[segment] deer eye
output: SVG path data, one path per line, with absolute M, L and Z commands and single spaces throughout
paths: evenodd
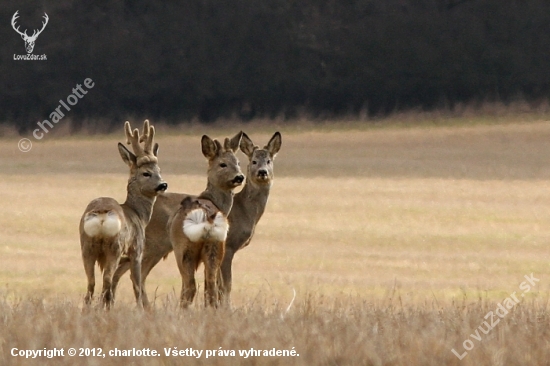
M 147 172 L 145 172 L 144 171 L 143 176 L 147 177 L 151 177 L 151 173 Z
M 257 161 L 253 160 L 252 163 L 254 165 L 258 164 L 257 163 Z
M 269 160 L 268 159 L 267 164 L 271 164 L 271 160 Z
M 219 166 L 223 168 L 227 167 L 227 164 L 225 163 L 221 163 Z

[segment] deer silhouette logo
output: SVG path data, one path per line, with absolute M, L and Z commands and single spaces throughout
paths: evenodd
M 17 10 L 13 16 L 11 23 L 14 30 L 19 34 L 20 34 L 25 43 L 25 48 L 27 53 L 30 54 L 32 53 L 34 48 L 36 39 L 42 32 L 45 28 L 48 22 L 49 18 L 46 12 L 43 18 L 46 20 L 42 24 L 42 29 L 38 30 L 35 29 L 32 35 L 30 36 L 27 35 L 27 29 L 23 32 L 19 31 L 19 25 L 16 29 L 16 20 L 19 16 Z

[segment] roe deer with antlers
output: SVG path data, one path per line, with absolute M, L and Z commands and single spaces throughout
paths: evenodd
M 122 256 L 127 256 L 130 264 L 132 283 L 138 306 L 142 306 L 141 293 L 141 263 L 145 237 L 145 229 L 150 219 L 153 206 L 157 195 L 167 189 L 167 184 L 162 180 L 157 158 L 158 150 L 158 144 L 153 144 L 154 138 L 154 127 L 149 125 L 149 121 L 145 119 L 142 136 L 136 128 L 132 133 L 129 121 L 125 123 L 125 131 L 127 139 L 127 143 L 132 145 L 133 153 L 128 150 L 122 143 L 118 143 L 118 149 L 123 161 L 130 167 L 130 176 L 128 181 L 126 202 L 119 204 L 114 198 L 102 197 L 92 200 L 86 208 L 80 222 L 80 236 L 82 256 L 88 283 L 85 303 L 90 305 L 95 287 L 95 263 L 97 262 L 103 274 L 102 300 L 105 307 L 110 309 L 114 300 L 112 289 L 112 278 Z M 139 144 L 144 141 L 143 149 Z
M 208 159 L 209 165 L 207 177 L 207 189 L 199 196 L 209 199 L 219 211 L 226 217 L 229 213 L 233 204 L 233 190 L 242 184 L 244 177 L 240 169 L 238 160 L 235 155 L 240 143 L 242 132 L 240 132 L 230 139 L 225 139 L 224 148 L 218 141 L 210 139 L 207 135 L 202 137 L 201 144 L 203 153 Z M 194 202 L 199 197 L 179 193 L 165 193 L 158 196 L 153 209 L 151 220 L 146 229 L 146 239 L 142 264 L 142 298 L 145 308 L 150 305 L 145 289 L 146 279 L 151 270 L 162 258 L 166 258 L 173 250 L 168 229 L 168 222 L 180 208 L 187 197 L 191 197 L 192 201 L 184 204 L 190 206 L 204 204 L 204 201 Z M 130 268 L 128 259 L 123 259 L 119 265 L 113 278 L 113 291 L 115 291 L 121 276 Z
M 229 305 L 232 282 L 232 261 L 236 252 L 249 244 L 254 234 L 255 228 L 265 210 L 274 176 L 273 162 L 281 147 L 282 141 L 281 134 L 277 131 L 262 150 L 244 133 L 240 145 L 240 149 L 249 159 L 247 170 L 246 184 L 242 190 L 235 195 L 232 208 L 228 216 L 229 228 L 225 246 L 225 255 L 221 267 L 220 300 Z
M 14 14 L 12 18 L 11 24 L 13 29 L 19 34 L 20 34 L 25 43 L 25 47 L 28 54 L 32 53 L 34 48 L 36 39 L 42 32 L 45 28 L 48 23 L 49 19 L 48 15 L 46 13 L 43 17 L 45 21 L 42 23 L 42 27 L 39 31 L 35 29 L 32 35 L 30 36 L 27 35 L 27 29 L 23 32 L 19 31 L 19 26 L 16 27 L 16 20 L 19 16 L 18 15 L 18 9 Z

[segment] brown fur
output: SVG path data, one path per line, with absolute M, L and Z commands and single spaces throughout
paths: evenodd
M 169 233 L 169 221 L 180 207 L 182 201 L 188 196 L 195 200 L 199 197 L 186 194 L 165 192 L 159 195 L 154 205 L 151 220 L 146 229 L 146 239 L 142 264 L 142 299 L 145 307 L 150 305 L 145 289 L 146 279 L 151 270 L 161 259 L 166 257 L 173 250 Z M 224 151 L 217 157 L 205 153 L 203 145 L 203 154 L 209 159 L 207 187 L 200 197 L 208 198 L 226 216 L 229 212 L 233 204 L 233 191 L 236 187 L 235 183 L 231 183 L 236 175 L 241 175 L 238 161 L 233 150 L 238 148 L 242 133 L 241 132 L 225 142 L 230 151 Z M 113 291 L 115 291 L 121 276 L 130 269 L 130 263 L 128 259 L 122 259 L 113 277 Z M 211 141 L 210 147 L 220 147 L 219 142 Z M 221 168 L 220 163 L 225 163 L 228 168 Z
M 200 264 L 204 262 L 205 270 L 205 305 L 217 305 L 217 291 L 216 287 L 218 271 L 223 258 L 224 252 L 225 241 L 217 240 L 206 238 L 198 242 L 191 242 L 185 235 L 182 229 L 183 221 L 193 208 L 186 209 L 182 206 L 176 213 L 170 227 L 170 237 L 175 249 L 177 264 L 182 278 L 181 303 L 182 307 L 188 306 L 193 300 L 196 293 L 196 287 L 194 275 Z
M 213 218 L 220 212 L 226 223 L 228 213 L 231 208 L 233 199 L 233 189 L 242 183 L 244 177 L 241 172 L 235 153 L 239 146 L 242 133 L 240 133 L 232 139 L 225 139 L 224 147 L 216 140 L 212 140 L 204 135 L 202 139 L 202 152 L 209 162 L 207 188 L 195 199 L 186 198 L 169 223 L 169 236 L 182 279 L 181 302 L 182 307 L 188 306 L 193 300 L 196 293 L 195 272 L 202 261 L 205 267 L 205 305 L 217 306 L 218 300 L 218 290 L 217 285 L 220 266 L 224 256 L 225 238 L 221 239 L 207 235 L 198 241 L 194 242 L 189 239 L 182 230 L 183 222 L 194 207 L 205 207 L 208 216 Z
M 255 228 L 263 214 L 266 206 L 274 177 L 273 162 L 282 145 L 282 138 L 280 133 L 276 132 L 265 147 L 261 149 L 253 143 L 251 139 L 244 133 L 240 146 L 241 151 L 248 157 L 247 178 L 245 187 L 235 195 L 232 208 L 228 218 L 230 227 L 226 241 L 224 257 L 221 268 L 221 280 L 220 284 L 221 294 L 221 300 L 227 304 L 229 303 L 232 284 L 232 261 L 235 253 L 249 244 L 254 234 Z
M 219 210 L 211 201 L 204 199 L 199 198 L 193 199 L 188 195 L 181 203 L 181 210 L 186 211 L 190 211 L 198 208 L 203 209 L 206 213 L 209 222 L 212 223 L 215 217 Z
M 142 305 L 141 296 L 141 262 L 145 236 L 145 228 L 150 219 L 153 205 L 157 194 L 167 188 L 166 183 L 162 180 L 157 162 L 158 143 L 153 145 L 154 129 L 146 119 L 142 136 L 139 136 L 138 130 L 131 131 L 129 121 L 124 125 L 128 142 L 132 144 L 134 153 L 127 150 L 122 144 L 118 145 L 120 155 L 130 168 L 130 175 L 127 187 L 127 197 L 124 203 L 120 204 L 112 198 L 103 197 L 93 200 L 86 208 L 80 222 L 80 236 L 82 256 L 88 282 L 85 304 L 90 304 L 93 296 L 95 285 L 95 277 L 94 268 L 97 261 L 103 276 L 102 300 L 105 307 L 110 308 L 114 300 L 114 295 L 112 291 L 112 278 L 122 256 L 127 256 L 129 260 L 134 291 L 138 305 Z M 86 225 L 92 223 L 94 228 L 103 227 L 105 221 L 120 222 L 120 229 L 112 228 L 89 235 L 86 231 Z M 139 145 L 140 141 L 146 141 L 143 148 Z M 110 214 L 109 218 L 105 217 Z

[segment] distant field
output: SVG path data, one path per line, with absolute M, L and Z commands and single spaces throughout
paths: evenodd
M 198 306 L 189 315 L 175 310 L 181 281 L 172 255 L 158 265 L 147 279 L 148 298 L 157 298 L 154 315 L 134 314 L 129 276 L 122 280 L 117 306 L 133 315 L 119 326 L 140 328 L 141 321 L 170 325 L 182 321 L 182 339 L 174 328 L 167 330 L 167 343 L 192 344 L 196 347 L 284 347 L 301 346 L 302 356 L 290 359 L 256 359 L 249 364 L 370 364 L 374 365 L 429 364 L 459 364 L 449 349 L 458 348 L 483 320 L 485 314 L 513 292 L 521 293 L 519 286 L 531 272 L 540 280 L 522 299 L 523 303 L 489 335 L 460 364 L 547 364 L 550 354 L 550 335 L 535 319 L 548 323 L 547 309 L 550 278 L 550 122 L 538 121 L 504 124 L 367 128 L 280 128 L 284 143 L 275 163 L 275 182 L 264 217 L 250 246 L 237 254 L 234 261 L 233 312 L 214 315 Z M 17 319 L 40 318 L 50 311 L 74 326 L 70 338 L 99 347 L 148 343 L 140 337 L 123 342 L 112 336 L 107 343 L 81 335 L 90 323 L 102 334 L 119 331 L 98 323 L 126 313 L 79 315 L 86 284 L 80 253 L 77 224 L 88 201 L 99 196 L 125 197 L 127 170 L 115 147 L 124 135 L 97 137 L 46 137 L 25 154 L 17 150 L 17 138 L 0 140 L 3 204 L 0 214 L 0 280 L 3 310 L 12 315 L 0 327 L 0 363 L 25 364 L 9 355 L 10 347 L 55 347 L 47 337 L 18 334 Z M 242 125 L 229 129 L 204 129 L 188 134 L 159 131 L 156 141 L 160 144 L 159 164 L 170 191 L 196 193 L 204 189 L 206 162 L 200 152 L 200 133 L 222 138 L 243 128 L 257 144 L 265 144 L 275 129 Z M 230 319 L 216 327 L 240 329 L 230 337 L 208 341 L 210 317 Z M 205 328 L 192 336 L 184 330 L 186 322 Z M 297 297 L 285 320 L 278 320 L 292 299 L 294 289 Z M 146 332 L 162 338 L 163 328 L 145 328 Z M 511 351 L 513 337 L 524 352 Z M 264 334 L 262 323 L 280 333 Z M 179 362 L 176 358 L 161 358 L 164 365 Z M 47 333 L 52 325 L 36 325 Z M 19 342 L 5 334 L 17 332 Z M 241 323 L 235 317 L 252 317 Z M 377 335 L 381 323 L 386 333 Z M 259 340 L 255 334 L 263 334 L 267 340 Z M 239 153 L 244 168 L 247 159 Z M 216 364 L 203 359 L 199 364 Z

